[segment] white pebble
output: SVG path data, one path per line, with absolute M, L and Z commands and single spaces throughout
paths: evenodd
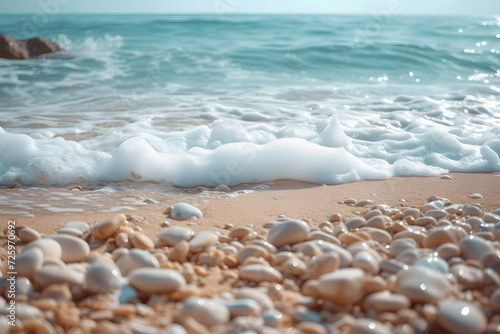
M 156 268 L 140 268 L 132 271 L 128 276 L 131 286 L 138 290 L 140 292 L 148 294 L 167 294 L 176 291 L 185 286 L 186 282 L 183 276 L 179 272 L 170 269 Z
M 473 304 L 458 300 L 447 300 L 439 303 L 438 321 L 440 325 L 451 333 L 460 334 L 479 334 L 485 332 L 487 325 L 487 320 L 483 312 Z
M 293 219 L 289 219 L 277 225 L 276 225 L 269 230 L 268 237 L 268 241 L 275 246 L 279 248 L 285 245 L 293 244 L 301 242 L 307 240 L 310 230 L 309 226 L 305 221 Z
M 230 319 L 230 313 L 227 307 L 210 300 L 197 297 L 190 297 L 183 303 L 177 315 L 182 319 L 190 317 L 195 319 L 204 326 L 210 327 L 227 324 Z
M 184 220 L 192 218 L 202 218 L 203 216 L 202 212 L 199 209 L 192 205 L 187 203 L 178 203 L 178 204 L 174 206 L 170 214 L 173 219 L 180 220 Z
M 84 260 L 89 256 L 90 252 L 90 248 L 88 243 L 81 239 L 77 237 L 71 235 L 65 234 L 57 234 L 49 237 L 59 243 L 62 249 L 61 260 L 67 263 L 74 262 L 80 262 Z

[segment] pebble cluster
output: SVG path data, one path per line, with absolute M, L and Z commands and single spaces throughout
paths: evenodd
M 0 332 L 23 333 L 232 333 L 303 333 L 312 334 L 335 333 L 370 334 L 395 333 L 498 333 L 500 326 L 500 210 L 485 213 L 479 205 L 465 206 L 434 195 L 422 207 L 392 207 L 351 199 L 343 203 L 360 209 L 355 218 L 345 219 L 339 214 L 332 214 L 328 220 L 318 223 L 281 216 L 274 221 L 266 222 L 261 228 L 225 226 L 226 231 L 201 231 L 196 233 L 182 222 L 165 228 L 154 241 L 141 231 L 141 227 L 124 214 L 117 214 L 94 226 L 81 222 L 70 222 L 61 227 L 56 235 L 46 236 L 29 227 L 16 227 L 18 253 L 16 257 L 16 327 L 9 327 L 5 316 L 0 317 Z M 186 203 L 181 203 L 165 212 L 176 220 L 203 216 L 198 209 Z M 0 313 L 6 314 L 8 277 L 0 280 Z M 1 271 L 6 274 L 5 245 L 2 251 Z

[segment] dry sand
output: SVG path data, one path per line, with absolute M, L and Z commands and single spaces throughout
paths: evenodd
M 163 228 L 161 223 L 167 221 L 172 225 L 186 226 L 189 221 L 176 221 L 163 214 L 166 208 L 184 200 L 195 204 L 202 210 L 204 217 L 195 221 L 197 226 L 190 226 L 194 231 L 211 229 L 222 230 L 227 222 L 239 227 L 251 224 L 257 227 L 281 215 L 294 218 L 304 218 L 316 223 L 327 220 L 332 213 L 340 213 L 346 218 L 355 216 L 355 211 L 365 212 L 368 208 L 356 208 L 339 203 L 349 198 L 360 200 L 367 199 L 371 200 L 376 204 L 407 207 L 424 205 L 430 196 L 437 195 L 465 205 L 479 203 L 484 210 L 488 211 L 500 208 L 500 173 L 451 173 L 453 180 L 446 180 L 439 177 L 396 177 L 385 180 L 355 182 L 346 184 L 323 186 L 309 183 L 285 180 L 268 183 L 269 189 L 229 198 L 218 198 L 222 193 L 210 197 L 193 194 L 186 200 L 186 196 L 181 192 L 168 196 L 157 204 L 144 205 L 138 210 L 120 212 L 134 216 L 139 220 L 147 220 L 150 224 L 142 225 L 146 233 L 154 238 Z M 15 219 L 18 225 L 30 226 L 41 232 L 49 234 L 55 233 L 60 226 L 70 221 L 83 221 L 92 226 L 110 217 L 114 213 L 87 211 L 76 213 L 49 213 L 41 212 L 32 212 L 36 217 L 25 217 L 8 214 L 0 214 L 0 226 L 6 226 L 9 219 Z M 9 193 L 18 190 L 2 189 L 0 194 L 9 198 Z M 483 194 L 483 199 L 472 199 L 468 196 L 474 193 Z M 121 197 L 134 197 L 133 193 L 122 192 Z M 69 193 L 68 188 L 55 190 L 64 191 Z M 72 191 L 71 195 L 78 196 L 78 192 Z M 148 193 L 142 193 L 141 197 L 148 197 Z

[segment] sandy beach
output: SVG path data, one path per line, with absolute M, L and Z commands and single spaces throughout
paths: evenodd
M 17 306 L 15 327 L 4 317 L 0 318 L 0 333 L 64 333 L 76 330 L 80 333 L 239 333 L 254 329 L 260 333 L 428 333 L 475 333 L 492 332 L 500 323 L 497 313 L 500 309 L 500 276 L 497 271 L 499 245 L 494 232 L 474 224 L 477 214 L 484 215 L 484 223 L 497 219 L 494 215 L 487 217 L 488 212 L 499 208 L 500 173 L 476 174 L 453 173 L 450 180 L 437 177 L 404 177 L 327 186 L 291 181 L 274 181 L 257 191 L 232 197 L 228 193 L 188 189 L 166 196 L 158 203 L 145 205 L 140 209 L 117 213 L 90 211 L 71 213 L 33 212 L 34 217 L 17 217 L 11 214 L 1 214 L 4 243 L 0 254 L 3 262 L 2 270 L 6 272 L 9 232 L 6 222 L 16 220 L 16 279 L 26 281 L 33 291 L 18 287 L 13 298 Z M 173 220 L 167 209 L 187 199 L 204 213 L 201 219 Z M 81 234 L 73 228 L 55 237 L 37 239 L 54 234 L 67 222 L 84 222 L 88 224 L 70 223 L 72 227 L 83 227 Z M 459 226 L 464 232 L 476 236 L 459 239 L 455 228 L 439 229 L 437 225 Z M 89 190 L 50 189 L 73 198 Z M 7 197 L 21 189 L 3 189 L 0 194 Z M 158 193 L 144 192 L 138 198 L 159 197 Z M 138 195 L 124 192 L 115 195 L 129 198 Z M 34 251 L 41 253 L 43 263 L 38 263 Z M 51 243 L 60 244 L 59 253 Z M 469 310 L 467 316 L 461 316 L 464 309 Z M 83 234 L 90 225 L 90 233 Z M 119 268 L 123 276 L 112 268 Z
M 438 176 L 432 177 L 396 177 L 384 180 L 354 182 L 345 184 L 324 186 L 310 183 L 283 180 L 266 183 L 270 189 L 256 191 L 249 194 L 225 198 L 226 193 L 212 191 L 214 196 L 200 198 L 193 191 L 187 200 L 184 192 L 170 194 L 161 202 L 144 206 L 137 210 L 120 212 L 146 219 L 150 223 L 144 226 L 144 231 L 153 237 L 163 229 L 161 223 L 167 221 L 174 225 L 186 226 L 186 222 L 173 220 L 164 214 L 165 209 L 176 204 L 180 201 L 189 201 L 200 208 L 205 216 L 201 219 L 193 220 L 198 225 L 190 227 L 195 231 L 210 229 L 221 230 L 227 222 L 237 227 L 252 224 L 259 227 L 280 215 L 296 218 L 304 218 L 316 223 L 327 220 L 332 213 L 341 213 L 346 219 L 355 216 L 355 211 L 363 213 L 370 207 L 354 208 L 340 203 L 346 199 L 369 200 L 376 204 L 385 204 L 398 207 L 417 207 L 426 203 L 430 196 L 435 195 L 447 198 L 453 202 L 468 205 L 479 203 L 487 212 L 500 207 L 500 198 L 498 192 L 500 188 L 500 173 L 451 173 L 452 180 L 442 179 Z M 82 221 L 92 225 L 107 219 L 113 213 L 86 211 L 75 213 L 60 213 L 32 212 L 36 217 L 17 217 L 13 215 L 0 214 L 0 219 L 4 225 L 9 219 L 16 219 L 19 224 L 29 226 L 46 233 L 55 233 L 60 226 L 71 221 Z M 148 198 L 156 196 L 147 192 L 139 194 L 122 192 L 119 196 Z M 69 192 L 68 187 L 54 190 L 78 196 L 78 191 Z M 17 190 L 1 189 L 0 195 L 9 196 L 9 193 Z M 475 193 L 483 195 L 483 199 L 473 199 L 468 196 Z M 235 189 L 242 189 L 241 185 Z M 108 203 L 112 206 L 116 203 Z

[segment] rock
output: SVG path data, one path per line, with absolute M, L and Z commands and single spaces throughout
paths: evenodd
M 90 253 L 90 248 L 88 243 L 81 239 L 77 237 L 71 235 L 63 234 L 58 234 L 48 237 L 56 241 L 60 244 L 62 251 L 61 260 L 67 263 L 84 261 L 88 257 Z
M 170 269 L 156 268 L 140 268 L 132 271 L 128 276 L 130 281 L 130 285 L 140 292 L 147 294 L 168 294 L 178 290 L 186 285 L 186 282 L 184 278 L 179 272 Z
M 168 255 L 168 259 L 173 262 L 177 262 L 182 263 L 184 259 L 185 259 L 189 252 L 189 245 L 187 241 L 183 240 L 176 244 L 172 250 Z
M 102 262 L 98 262 L 91 265 L 87 270 L 85 276 L 85 280 L 88 290 L 95 293 L 111 292 L 115 290 L 120 289 L 124 285 L 124 280 L 119 269 L 116 265 L 110 263 Z
M 244 263 L 245 260 L 249 257 L 260 257 L 265 258 L 269 255 L 268 254 L 267 250 L 263 247 L 258 245 L 252 244 L 245 246 L 243 249 L 238 252 L 237 257 L 239 263 Z
M 438 321 L 442 327 L 451 333 L 460 334 L 477 334 L 482 333 L 486 330 L 487 324 L 487 320 L 483 312 L 473 304 L 458 300 L 447 300 L 439 303 Z
M 45 265 L 42 269 L 37 272 L 36 277 L 36 281 L 39 286 L 44 287 L 53 284 L 63 283 L 67 283 L 75 286 L 83 284 L 85 278 L 83 273 L 72 269 L 68 267 L 62 267 L 55 265 Z
M 40 248 L 36 247 L 32 247 L 31 249 L 25 249 L 17 256 L 16 263 L 16 270 L 18 276 L 24 276 L 28 278 L 32 279 L 38 271 L 42 268 L 44 261 L 44 253 Z
M 270 281 L 280 283 L 283 279 L 283 275 L 277 270 L 272 267 L 266 265 L 260 264 L 250 264 L 240 269 L 239 273 L 240 279 L 255 282 Z
M 0 58 L 13 59 L 26 59 L 35 57 L 40 55 L 63 50 L 57 43 L 47 40 L 42 39 L 37 37 L 29 40 L 17 40 L 11 37 L 6 35 L 0 34 Z
M 131 234 L 130 238 L 130 242 L 133 247 L 141 249 L 154 249 L 155 247 L 154 242 L 145 234 L 141 232 L 136 231 Z
M 320 255 L 320 256 L 309 259 L 306 263 L 306 270 L 303 276 L 304 279 L 316 279 L 325 274 L 333 272 L 338 269 L 340 260 L 339 254 L 328 252 Z
M 245 298 L 247 299 L 225 300 L 212 300 L 216 303 L 222 304 L 227 307 L 230 313 L 231 317 L 246 316 L 256 316 L 260 315 L 262 311 L 261 306 L 257 302 L 252 299 Z
M 41 238 L 40 234 L 35 230 L 29 227 L 24 227 L 19 231 L 18 235 L 21 241 L 25 243 L 28 243 Z
M 379 260 L 375 258 L 375 257 L 371 252 L 367 251 L 359 251 L 354 257 L 352 265 L 354 267 L 360 268 L 371 274 L 376 274 L 378 273 L 380 269 Z
M 363 318 L 356 319 L 351 328 L 350 334 L 383 334 L 390 333 L 391 331 L 389 326 L 373 319 Z
M 473 195 L 472 193 L 469 197 L 473 199 L 482 199 L 483 197 L 482 195 L 478 193 L 474 193 Z
M 452 180 L 454 179 L 450 176 L 448 175 L 444 175 L 439 179 L 448 180 Z
M 462 239 L 459 245 L 462 251 L 464 259 L 468 259 L 479 260 L 485 255 L 489 253 L 493 253 L 494 249 L 491 243 L 480 237 L 471 235 L 463 239 Z
M 289 219 L 273 227 L 269 230 L 268 237 L 268 241 L 275 246 L 279 248 L 285 245 L 289 245 L 301 242 L 307 240 L 310 230 L 309 225 L 305 221 L 293 219 Z
M 133 270 L 140 268 L 159 268 L 160 266 L 158 259 L 153 255 L 146 250 L 136 249 L 132 249 L 131 251 L 121 257 L 117 263 L 117 265 L 121 271 L 123 275 L 126 275 Z
M 430 255 L 422 258 L 418 260 L 413 264 L 416 266 L 424 266 L 428 268 L 432 269 L 445 274 L 448 273 L 449 267 L 448 263 L 443 259 L 438 256 L 437 257 L 433 254 Z
M 260 306 L 263 311 L 268 311 L 274 309 L 274 304 L 268 294 L 257 288 L 243 287 L 245 288 L 235 289 L 233 292 L 233 294 L 236 299 L 251 299 L 257 302 Z
M 16 293 L 15 298 L 17 299 L 21 297 L 28 297 L 28 299 L 32 295 L 34 290 L 31 282 L 28 278 L 24 277 L 17 277 L 15 281 L 15 286 L 16 290 L 15 291 Z
M 39 248 L 43 253 L 45 258 L 55 258 L 60 259 L 62 254 L 62 249 L 59 243 L 53 239 L 47 238 L 42 238 L 29 243 L 23 250 L 21 254 L 26 251 L 32 248 Z
M 171 218 L 178 220 L 184 220 L 192 218 L 202 218 L 203 216 L 202 212 L 199 209 L 192 205 L 187 203 L 179 203 L 173 207 L 171 212 L 170 214 Z
M 92 236 L 98 239 L 106 239 L 112 236 L 126 221 L 126 216 L 123 214 L 116 214 L 107 220 L 96 225 L 92 227 L 91 232 L 90 230 Z
M 190 297 L 182 305 L 178 313 L 178 317 L 184 319 L 189 317 L 195 319 L 204 326 L 210 327 L 227 324 L 230 319 L 230 313 L 227 307 L 210 300 L 197 297 Z
M 69 222 L 65 224 L 59 229 L 58 234 L 60 230 L 68 228 L 75 229 L 81 232 L 82 234 L 82 235 L 90 230 L 90 228 L 88 224 L 84 222 L 72 221 L 74 222 Z
M 361 300 L 364 295 L 363 287 L 365 282 L 365 274 L 363 270 L 358 268 L 343 268 L 331 273 L 323 275 L 319 278 L 318 289 L 319 292 L 322 297 L 329 300 L 338 305 L 346 305 L 353 304 Z
M 396 312 L 401 309 L 405 309 L 410 307 L 411 303 L 410 299 L 406 296 L 399 294 L 394 294 L 387 290 L 379 292 L 376 292 L 366 297 L 363 302 L 362 305 L 365 310 L 374 310 L 378 312 Z
M 166 229 L 159 233 L 159 239 L 163 242 L 168 246 L 175 246 L 178 242 L 183 241 L 188 241 L 192 239 L 194 235 L 193 229 L 178 226 L 174 226 Z
M 454 243 L 458 244 L 462 239 L 462 235 L 459 230 L 451 226 L 442 226 L 444 227 L 439 226 L 439 227 L 432 229 L 429 233 L 425 238 L 424 243 L 424 247 L 429 248 L 436 248 L 445 243 Z
M 215 232 L 207 231 L 201 231 L 196 234 L 189 242 L 190 251 L 194 253 L 198 253 L 203 251 L 209 247 L 216 244 L 218 240 L 218 236 Z
M 421 266 L 414 266 L 406 270 L 398 270 L 395 291 L 396 293 L 404 295 L 410 298 L 414 302 L 430 302 L 441 299 L 448 295 L 452 288 L 450 283 L 445 275 L 437 271 Z
M 482 270 L 476 267 L 467 265 L 462 263 L 458 263 L 451 267 L 450 272 L 454 274 L 459 282 L 465 286 L 470 289 L 474 289 L 478 288 L 482 285 L 484 277 Z
M 355 217 L 345 222 L 345 226 L 346 226 L 348 230 L 353 230 L 359 228 L 360 228 L 366 225 L 366 221 L 364 218 L 360 217 Z
M 278 327 L 282 324 L 283 320 L 283 313 L 277 310 L 270 310 L 263 313 L 262 318 L 264 320 L 264 324 L 267 326 L 274 327 L 274 328 Z
M 251 229 L 247 227 L 238 227 L 233 229 L 232 229 L 229 234 L 230 237 L 235 238 L 239 240 L 243 239 L 253 232 L 252 229 Z

